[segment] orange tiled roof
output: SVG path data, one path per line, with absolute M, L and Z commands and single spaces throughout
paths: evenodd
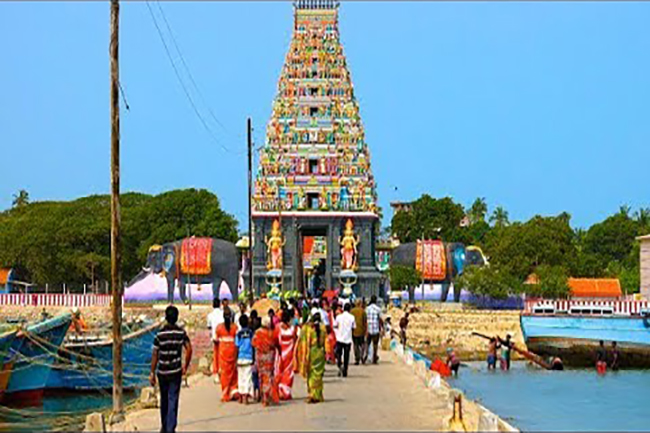
M 604 298 L 618 297 L 622 296 L 622 293 L 619 280 L 615 278 L 609 279 L 570 278 L 568 282 L 573 297 L 581 297 Z
M 4 285 L 5 284 L 7 283 L 9 274 L 11 271 L 11 269 L 9 268 L 0 268 L 0 284 Z
M 533 273 L 529 274 L 529 275 L 524 283 L 524 284 L 531 285 L 535 285 L 540 283 L 538 274 Z

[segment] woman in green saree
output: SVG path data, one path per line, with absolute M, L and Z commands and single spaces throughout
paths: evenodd
M 315 403 L 324 401 L 323 392 L 323 377 L 325 370 L 325 340 L 327 336 L 325 326 L 321 324 L 320 313 L 315 313 L 309 322 L 302 327 L 300 338 L 296 351 L 296 356 L 295 369 L 307 381 L 308 394 L 307 403 Z

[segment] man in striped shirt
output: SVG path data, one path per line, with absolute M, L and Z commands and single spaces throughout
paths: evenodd
M 165 311 L 166 323 L 156 336 L 154 340 L 150 379 L 151 385 L 155 387 L 157 378 L 161 396 L 161 431 L 174 433 L 177 425 L 178 407 L 182 379 L 186 374 L 192 355 L 192 346 L 186 332 L 176 324 L 178 320 L 179 313 L 177 308 L 170 305 Z M 182 355 L 183 349 L 185 347 L 185 358 L 183 363 Z

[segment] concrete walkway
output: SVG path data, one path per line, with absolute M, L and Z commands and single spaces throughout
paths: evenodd
M 294 400 L 264 409 L 260 404 L 241 405 L 237 403 L 220 403 L 220 388 L 212 382 L 211 378 L 203 377 L 188 388 L 182 388 L 178 431 L 205 431 L 260 430 L 274 431 L 337 430 L 442 430 L 443 417 L 449 413 L 446 402 L 436 400 L 433 395 L 416 376 L 410 368 L 398 362 L 392 353 L 382 352 L 379 365 L 355 366 L 351 364 L 348 379 L 337 378 L 336 367 L 328 366 L 325 374 L 324 403 L 313 405 L 305 404 L 306 388 L 304 380 L 297 374 L 294 384 Z M 120 431 L 120 427 L 127 430 L 155 431 L 160 429 L 158 408 L 129 413 L 126 425 L 114 426 L 113 431 Z

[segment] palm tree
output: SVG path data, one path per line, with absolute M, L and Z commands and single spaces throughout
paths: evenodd
M 30 199 L 29 198 L 29 194 L 25 189 L 21 189 L 18 193 L 13 195 L 13 200 L 12 205 L 14 208 L 18 208 L 26 205 L 29 204 Z
M 469 211 L 468 215 L 471 225 L 480 221 L 484 221 L 488 210 L 486 201 L 484 197 L 476 199 L 473 203 Z
M 640 208 L 639 210 L 635 212 L 635 218 L 639 226 L 643 229 L 650 227 L 650 208 Z
M 625 204 L 620 206 L 619 211 L 620 214 L 628 218 L 631 211 L 631 207 L 629 205 Z
M 501 206 L 497 206 L 493 212 L 490 218 L 490 222 L 494 224 L 495 227 L 504 227 L 508 225 L 509 221 L 508 212 Z

